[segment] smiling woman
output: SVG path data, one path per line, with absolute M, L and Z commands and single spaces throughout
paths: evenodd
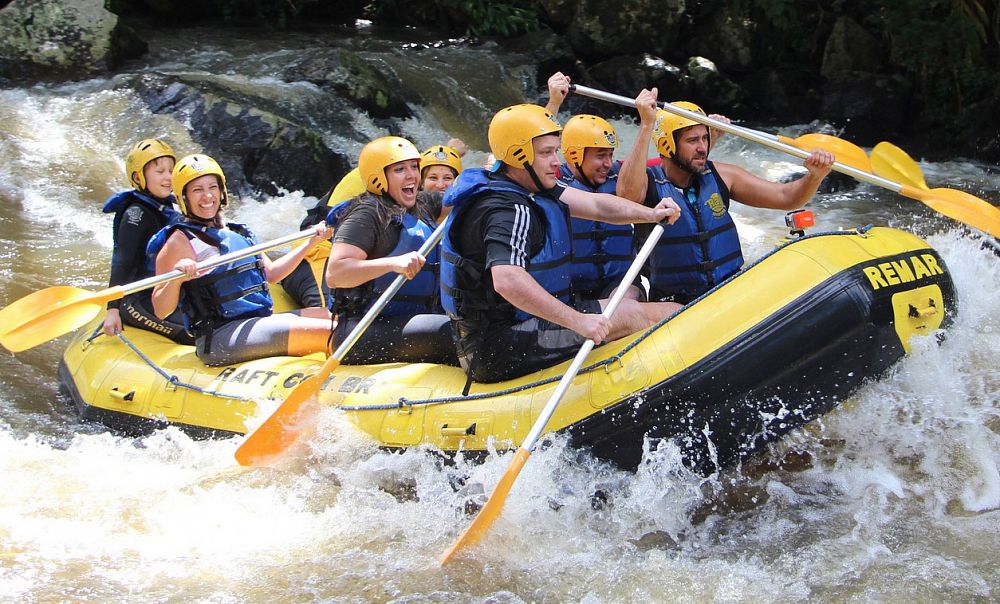
M 314 236 L 273 262 L 263 254 L 240 259 L 199 276 L 197 263 L 257 244 L 255 235 L 243 225 L 225 222 L 221 211 L 228 201 L 225 176 L 217 162 L 206 155 L 190 155 L 180 160 L 173 169 L 174 195 L 185 219 L 160 231 L 149 243 L 146 254 L 155 258 L 157 275 L 176 270 L 186 273 L 187 279 L 162 283 L 153 289 L 152 306 L 158 317 L 166 317 L 181 307 L 196 338 L 197 357 L 208 365 L 221 365 L 275 355 L 299 356 L 326 350 L 331 326 L 329 313 L 321 309 L 305 309 L 292 313 L 273 314 L 273 301 L 266 286 L 287 276 L 312 247 L 329 236 L 330 231 L 325 224 L 318 225 Z
M 387 136 L 370 141 L 359 154 L 358 169 L 366 190 L 354 199 L 336 206 L 328 213 L 327 222 L 336 228 L 326 272 L 327 283 L 332 290 L 332 312 L 338 316 L 338 327 L 334 334 L 334 344 L 341 345 L 382 293 L 388 289 L 398 274 L 408 279 L 393 300 L 387 304 L 376 320 L 365 332 L 361 346 L 354 347 L 345 357 L 345 364 L 400 361 L 457 364 L 448 317 L 439 312 L 438 253 L 436 249 L 425 255 L 418 252 L 444 217 L 441 192 L 418 191 L 420 179 L 420 153 L 410 141 L 401 137 Z

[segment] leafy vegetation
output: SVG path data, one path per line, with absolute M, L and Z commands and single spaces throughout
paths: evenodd
M 999 55 L 1000 24 L 998 6 L 985 0 L 879 0 L 879 13 L 871 18 L 872 25 L 881 25 L 890 44 L 892 63 L 906 72 L 918 85 L 930 117 L 940 117 L 966 108 L 970 101 L 992 96 L 1000 85 L 1000 76 L 993 66 Z

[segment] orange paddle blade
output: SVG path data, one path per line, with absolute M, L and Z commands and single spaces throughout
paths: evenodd
M 102 311 L 108 301 L 121 298 L 125 291 L 120 287 L 109 288 L 96 293 L 70 286 L 56 286 L 37 291 L 16 301 L 0 311 L 0 344 L 12 352 L 19 352 L 33 347 L 74 330 L 90 321 Z
M 803 150 L 811 152 L 815 149 L 820 149 L 828 151 L 834 155 L 837 162 L 867 172 L 872 172 L 871 162 L 865 151 L 860 147 L 853 143 L 831 135 L 816 133 L 808 133 L 792 139 L 779 135 L 779 140 Z
M 440 560 L 441 565 L 448 563 L 456 553 L 479 542 L 494 523 L 501 513 L 507 497 L 517 477 L 530 455 L 531 451 L 520 447 L 516 452 L 508 468 L 494 489 L 486 503 L 469 526 L 449 549 L 445 551 Z
M 249 434 L 244 442 L 239 446 L 234 455 L 240 466 L 261 466 L 285 452 L 299 437 L 311 418 L 318 409 L 318 405 L 306 404 L 316 396 L 329 375 L 339 364 L 339 360 L 330 356 L 321 368 L 319 372 L 302 381 L 293 389 L 282 403 L 256 430 Z

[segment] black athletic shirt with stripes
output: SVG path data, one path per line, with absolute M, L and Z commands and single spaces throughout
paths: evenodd
M 451 226 L 451 237 L 457 248 L 468 259 L 485 267 L 487 274 L 485 281 L 491 284 L 488 269 L 497 265 L 514 265 L 527 269 L 527 261 L 542 249 L 548 229 L 543 210 L 523 196 L 512 192 L 490 192 L 473 203 Z M 558 182 L 557 185 L 543 194 L 559 200 L 566 186 Z

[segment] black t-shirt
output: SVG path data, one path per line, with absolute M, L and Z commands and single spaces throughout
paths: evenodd
M 397 245 L 402 227 L 401 223 L 387 221 L 384 217 L 400 211 L 401 207 L 390 200 L 371 196 L 381 204 L 381 209 L 373 203 L 354 202 L 337 226 L 332 242 L 350 244 L 364 251 L 369 259 L 383 258 L 389 255 Z M 409 211 L 422 220 L 436 220 L 441 213 L 443 193 L 437 192 L 428 192 L 422 191 L 417 193 L 417 204 Z
M 163 214 L 135 202 L 115 214 L 113 225 L 113 233 L 114 245 L 112 255 L 109 286 L 116 286 L 130 283 L 146 277 L 150 274 L 146 269 L 146 248 L 150 239 L 168 223 Z M 120 300 L 115 300 L 108 303 L 107 308 L 119 308 Z
M 489 268 L 499 265 L 513 265 L 528 269 L 528 260 L 540 251 L 544 245 L 548 228 L 543 210 L 524 196 L 513 192 L 498 191 L 485 194 L 464 211 L 451 226 L 449 235 L 457 250 L 467 259 L 484 268 L 484 281 L 492 287 Z M 558 201 L 566 187 L 561 182 L 543 194 Z

